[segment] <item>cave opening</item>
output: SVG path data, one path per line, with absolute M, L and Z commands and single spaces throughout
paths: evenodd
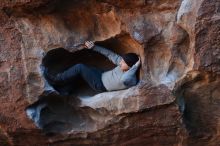
M 72 52 L 69 51 L 63 48 L 56 48 L 47 52 L 43 59 L 42 60 L 42 65 L 48 68 L 49 72 L 53 74 L 56 74 L 62 72 L 70 67 L 79 63 L 80 63 L 98 68 L 99 68 L 106 71 L 109 70 L 113 69 L 115 66 L 108 58 L 96 52 L 91 49 L 83 49 Z M 100 93 L 95 91 L 80 77 L 73 81 L 68 83 L 69 84 L 60 84 L 54 83 L 44 76 L 48 83 L 57 91 L 62 95 L 73 95 L 81 98 L 90 97 Z M 104 41 L 98 41 L 94 43 L 97 45 L 102 46 L 113 51 L 114 52 L 120 55 L 125 54 L 123 53 L 133 52 L 139 54 L 139 50 L 137 50 L 141 48 L 136 48 L 137 44 L 135 45 L 134 46 L 134 42 L 131 42 L 132 38 L 127 34 L 123 34 L 106 40 Z M 136 75 L 139 77 L 140 71 L 138 71 Z
M 55 84 L 49 80 L 44 76 L 49 85 L 53 87 L 59 94 L 55 92 L 47 92 L 46 90 L 39 96 L 39 100 L 33 104 L 27 107 L 26 112 L 30 119 L 32 119 L 38 127 L 42 129 L 45 133 L 49 134 L 58 133 L 67 133 L 73 131 L 81 131 L 85 130 L 90 131 L 95 129 L 94 118 L 100 118 L 100 113 L 93 112 L 93 117 L 89 117 L 86 110 L 82 110 L 79 106 L 83 99 L 87 100 L 100 93 L 94 91 L 87 83 L 80 78 L 76 80 L 65 85 L 61 84 Z M 63 48 L 56 48 L 49 51 L 45 55 L 42 60 L 42 65 L 48 68 L 49 72 L 55 74 L 62 72 L 72 66 L 78 63 L 81 63 L 92 66 L 102 69 L 109 70 L 116 66 L 104 56 L 90 49 L 84 49 L 71 52 Z M 120 55 L 124 53 L 132 52 L 136 53 L 140 56 L 141 47 L 128 34 L 123 34 L 111 38 L 104 41 L 95 42 L 95 44 L 107 48 Z M 137 75 L 140 80 L 140 76 L 141 72 L 138 70 Z
M 114 65 L 102 55 L 95 52 L 91 50 L 87 49 L 80 50 L 72 53 L 68 51 L 63 48 L 57 48 L 48 52 L 44 58 L 43 59 L 42 63 L 50 72 L 51 73 L 56 74 L 64 71 L 70 67 L 77 64 L 78 63 L 86 64 L 87 65 L 96 67 L 101 69 L 108 70 L 114 67 Z M 45 77 L 49 84 L 57 91 L 62 95 L 75 95 L 80 97 L 91 96 L 92 96 L 98 93 L 90 88 L 88 84 L 80 77 L 73 81 L 68 83 L 69 84 L 60 84 L 54 83 Z

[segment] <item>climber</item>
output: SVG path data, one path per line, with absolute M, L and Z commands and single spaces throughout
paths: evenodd
M 81 76 L 88 84 L 91 88 L 98 92 L 102 92 L 109 91 L 124 89 L 128 88 L 137 84 L 138 80 L 136 76 L 136 72 L 140 65 L 141 64 L 140 59 L 137 54 L 133 53 L 128 53 L 121 56 L 120 56 L 109 50 L 100 46 L 96 45 L 91 41 L 86 41 L 83 45 L 84 48 L 93 50 L 105 56 L 116 65 L 118 66 L 114 68 L 114 69 L 106 71 L 90 66 L 81 63 L 77 64 L 74 65 L 63 72 L 55 75 L 49 73 L 47 69 L 44 70 L 44 74 L 46 78 L 48 78 L 54 82 L 57 83 L 65 83 L 72 81 L 78 77 Z

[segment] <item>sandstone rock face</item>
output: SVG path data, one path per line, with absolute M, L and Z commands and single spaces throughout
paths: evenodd
M 219 87 L 220 83 L 219 80 L 219 76 L 210 72 L 190 71 L 184 79 L 179 82 L 175 91 L 177 94 L 178 98 L 184 98 L 184 105 L 182 101 L 182 103 L 184 110 L 184 120 L 187 128 L 191 136 L 188 142 L 188 145 L 219 145 L 219 122 L 218 124 L 219 116 L 219 108 L 218 104 L 220 95 L 220 91 Z M 199 137 L 203 137 L 198 141 Z M 181 101 L 181 99 L 178 100 Z
M 134 145 L 177 146 L 206 145 L 215 146 L 219 144 L 219 104 L 218 99 L 220 95 L 219 91 L 220 51 L 220 2 L 216 0 L 207 1 L 203 0 L 192 1 L 188 0 L 139 0 L 133 1 L 117 0 L 68 0 L 64 1 L 58 0 L 19 0 L 9 1 L 3 0 L 0 4 L 1 11 L 0 34 L 0 99 L 1 103 L 0 110 L 0 127 L 4 131 L 0 139 L 6 139 L 7 145 L 53 145 L 57 146 L 80 145 Z M 99 93 L 94 92 L 83 82 L 79 82 L 76 92 L 71 93 L 72 89 L 69 85 L 64 87 L 53 84 L 42 75 L 42 65 L 54 73 L 58 73 L 79 62 L 110 70 L 114 65 L 103 56 L 90 50 L 78 50 L 77 46 L 86 40 L 90 40 L 119 54 L 134 52 L 141 56 L 142 65 L 138 75 L 140 79 L 139 84 L 131 88 L 119 91 Z

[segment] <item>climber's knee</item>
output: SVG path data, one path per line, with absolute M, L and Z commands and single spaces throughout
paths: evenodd
M 86 66 L 85 64 L 79 63 L 73 66 L 76 68 L 78 68 L 76 69 L 80 72 L 84 70 L 85 70 Z

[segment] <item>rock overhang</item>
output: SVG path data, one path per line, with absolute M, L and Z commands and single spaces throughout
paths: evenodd
M 62 71 L 71 65 L 84 58 L 87 62 L 101 67 L 113 66 L 101 57 L 86 51 L 77 51 L 76 46 L 88 39 L 94 41 L 98 44 L 111 49 L 117 53 L 121 54 L 129 52 L 134 52 L 140 55 L 142 60 L 142 64 L 140 76 L 143 83 L 160 89 L 160 84 L 164 84 L 171 89 L 166 89 L 169 93 L 177 80 L 182 76 L 189 66 L 186 58 L 190 56 L 190 51 L 187 50 L 188 46 L 188 34 L 180 28 L 173 22 L 175 18 L 175 12 L 173 16 L 163 17 L 167 14 L 148 14 L 146 8 L 146 14 L 142 14 L 138 13 L 132 8 L 134 12 L 132 15 L 126 10 L 121 10 L 107 3 L 96 3 L 99 9 L 93 9 L 91 3 L 77 2 L 60 2 L 61 7 L 55 7 L 49 12 L 45 12 L 40 9 L 36 8 L 36 13 L 27 14 L 26 9 L 21 13 L 26 15 L 17 15 L 17 26 L 26 41 L 22 44 L 24 61 L 26 67 L 27 75 L 30 81 L 27 85 L 27 96 L 32 103 L 37 100 L 44 90 L 55 90 L 60 87 L 51 87 L 49 82 L 45 80 L 40 69 L 40 65 L 44 65 L 50 68 L 56 72 Z M 80 96 L 81 106 L 102 106 L 96 109 L 105 108 L 112 112 L 124 113 L 137 112 L 138 110 L 168 104 L 166 101 L 174 101 L 173 96 L 169 95 L 163 97 L 164 99 L 148 99 L 149 104 L 141 104 L 138 100 L 143 101 L 137 98 L 144 95 L 137 92 L 142 92 L 140 85 L 124 91 L 118 91 L 114 92 L 97 94 L 83 89 L 81 93 L 87 93 Z M 134 105 L 125 110 L 126 104 L 133 101 Z M 94 55 L 97 60 L 92 63 L 92 59 L 85 58 Z M 178 53 L 186 53 L 186 55 L 181 54 L 179 59 Z M 75 53 L 70 53 L 66 50 L 72 50 Z M 80 19 L 83 11 L 84 19 Z M 108 106 L 108 102 L 111 105 L 116 104 L 116 106 Z M 176 48 L 180 49 L 173 53 Z M 171 34 L 176 33 L 178 37 Z M 122 15 L 123 11 L 127 11 Z M 86 13 L 84 9 L 88 10 Z M 86 96 L 91 98 L 84 98 Z M 102 97 L 106 99 L 105 101 Z

